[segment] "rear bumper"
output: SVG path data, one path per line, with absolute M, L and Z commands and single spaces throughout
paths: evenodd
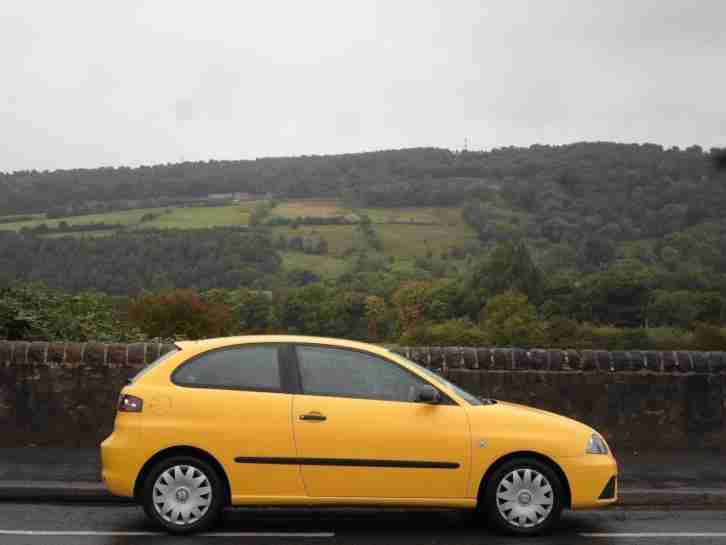
M 131 498 L 134 494 L 134 487 L 136 479 L 145 461 L 145 453 L 141 446 L 138 422 L 139 415 L 118 415 L 116 421 L 116 425 L 113 433 L 102 442 L 100 446 L 101 456 L 102 478 L 108 490 L 114 495 Z
M 618 474 L 617 461 L 610 455 L 603 455 L 588 454 L 580 456 L 562 459 L 562 468 L 569 482 L 571 494 L 571 509 L 581 509 L 603 507 L 615 503 L 618 497 L 618 487 L 617 480 Z

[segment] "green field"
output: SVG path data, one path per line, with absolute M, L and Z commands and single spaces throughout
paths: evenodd
M 407 207 L 405 208 L 366 208 L 360 209 L 360 212 L 367 214 L 374 223 L 426 223 L 446 225 L 455 225 L 463 223 L 461 216 L 461 209 L 457 207 Z
M 284 267 L 288 270 L 295 269 L 302 269 L 310 271 L 316 274 L 322 278 L 335 278 L 341 275 L 346 269 L 348 265 L 345 259 L 332 256 L 311 255 L 300 252 L 281 252 Z
M 357 240 L 361 240 L 355 225 L 325 225 L 321 226 L 301 226 L 296 229 L 288 226 L 279 226 L 271 228 L 275 240 L 281 235 L 288 239 L 295 237 L 300 237 L 304 239 L 315 239 L 324 238 L 328 244 L 329 254 L 335 256 L 341 256 L 351 249 Z
M 272 216 L 284 217 L 293 219 L 299 217 L 330 217 L 347 215 L 351 213 L 350 209 L 343 208 L 339 202 L 335 200 L 307 199 L 290 201 L 281 201 L 272 211 Z
M 384 254 L 405 260 L 429 254 L 439 255 L 455 246 L 461 247 L 476 241 L 476 233 L 462 220 L 460 208 L 450 207 L 372 208 L 356 209 L 345 208 L 339 201 L 320 199 L 301 199 L 279 202 L 272 211 L 272 216 L 291 218 L 302 217 L 330 217 L 357 214 L 367 214 L 375 224 L 374 228 L 382 242 Z M 17 230 L 23 227 L 34 227 L 42 223 L 53 229 L 62 221 L 70 225 L 97 223 L 117 224 L 126 230 L 165 229 L 194 229 L 212 227 L 248 225 L 250 214 L 259 201 L 250 201 L 235 205 L 212 207 L 182 207 L 152 208 L 70 217 L 48 220 L 39 215 L 36 220 L 1 224 L 0 229 Z M 301 252 L 282 252 L 285 268 L 304 268 L 326 277 L 338 276 L 348 266 L 343 258 L 355 247 L 366 246 L 356 224 L 341 225 L 301 226 L 294 228 L 290 226 L 274 226 L 269 229 L 276 240 L 281 235 L 288 239 L 298 236 L 304 239 L 326 239 L 330 254 L 323 256 L 305 254 Z M 110 236 L 114 231 L 107 230 L 76 233 L 52 233 L 43 236 L 53 237 L 62 236 L 85 237 Z M 492 210 L 492 220 L 509 222 L 512 218 L 501 212 Z M 147 214 L 155 216 L 152 220 L 140 221 Z M 526 217 L 518 221 L 527 221 Z
M 53 233 L 43 235 L 43 238 L 57 238 L 62 237 L 83 238 L 87 238 L 104 237 L 111 236 L 117 231 L 111 230 L 93 230 L 91 231 L 75 232 Z
M 210 227 L 247 225 L 249 220 L 249 211 L 255 203 L 244 203 L 238 206 L 198 207 L 157 208 L 140 209 L 78 216 L 72 216 L 49 220 L 41 218 L 37 220 L 0 224 L 0 229 L 11 230 L 18 230 L 24 227 L 34 227 L 44 223 L 50 228 L 56 228 L 60 222 L 65 222 L 70 225 L 83 225 L 93 223 L 117 224 L 127 228 L 139 228 L 143 229 L 154 228 L 192 229 Z M 157 216 L 151 221 L 141 222 L 141 218 L 147 214 Z
M 476 234 L 466 225 L 462 223 L 457 225 L 410 225 L 394 224 L 376 225 L 375 229 L 379 234 L 383 244 L 383 251 L 388 255 L 405 258 L 424 256 L 430 251 L 434 255 L 438 255 L 449 250 L 455 246 L 461 247 L 469 242 L 476 242 Z
M 152 228 L 169 229 L 192 229 L 212 227 L 233 226 L 248 225 L 250 213 L 248 207 L 232 206 L 221 206 L 217 207 L 188 207 L 171 209 L 170 213 L 163 213 L 153 220 L 139 224 L 137 228 L 146 229 Z

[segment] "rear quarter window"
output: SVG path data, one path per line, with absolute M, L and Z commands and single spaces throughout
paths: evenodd
M 182 365 L 172 374 L 172 380 L 176 385 L 191 387 L 233 389 L 254 391 L 277 392 L 282 391 L 281 382 L 281 376 L 277 345 L 256 345 L 258 346 L 235 347 L 215 350 L 205 353 Z
M 132 384 L 136 382 L 146 374 L 163 363 L 164 362 L 169 359 L 180 351 L 178 348 L 175 348 L 170 351 L 162 355 L 151 363 L 139 371 L 134 377 L 129 380 L 129 384 Z

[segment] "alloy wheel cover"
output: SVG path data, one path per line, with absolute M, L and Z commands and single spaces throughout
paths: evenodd
M 198 468 L 190 465 L 176 465 L 163 471 L 155 481 L 153 489 L 153 504 L 156 511 L 165 521 L 180 526 L 187 526 L 201 520 L 208 511 L 212 501 L 212 486 L 206 474 Z
M 529 468 L 520 468 L 512 471 L 502 478 L 497 487 L 496 494 L 496 503 L 500 516 L 512 526 L 520 528 L 530 528 L 538 526 L 544 523 L 551 513 L 554 505 L 554 491 L 548 479 L 537 470 Z

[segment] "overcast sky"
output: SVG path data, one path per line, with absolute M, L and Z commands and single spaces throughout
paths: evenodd
M 726 145 L 726 0 L 381 0 L 143 1 L 3 0 L 0 12 L 0 171 L 146 164 L 192 160 L 253 158 L 262 156 L 322 154 L 422 146 L 461 148 L 468 137 L 470 149 L 590 140 L 660 143 L 666 146 L 699 144 L 706 148 Z

